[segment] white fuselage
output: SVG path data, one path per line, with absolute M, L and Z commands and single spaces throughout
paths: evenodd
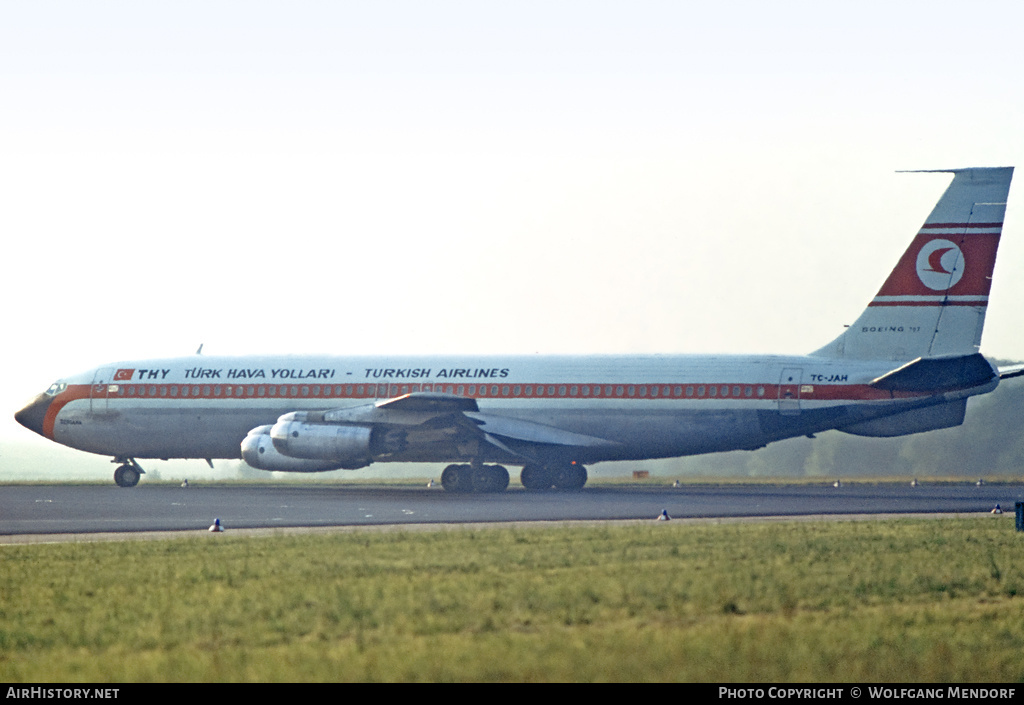
M 892 369 L 892 363 L 795 356 L 537 356 L 477 357 L 195 357 L 113 363 L 62 381 L 68 385 L 53 398 L 43 424 L 44 435 L 59 443 L 93 453 L 134 458 L 237 458 L 246 433 L 298 408 L 314 411 L 353 407 L 417 392 L 438 392 L 476 399 L 481 413 L 524 421 L 611 441 L 605 446 L 575 449 L 579 462 L 668 457 L 759 447 L 776 440 L 860 423 L 871 419 L 967 396 L 883 392 L 867 384 Z M 463 449 L 439 435 L 376 461 L 457 461 L 476 454 L 478 449 Z M 493 448 L 487 458 L 514 463 Z

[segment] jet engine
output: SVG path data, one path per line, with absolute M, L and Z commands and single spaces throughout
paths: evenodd
M 274 447 L 282 454 L 292 458 L 322 461 L 330 461 L 345 469 L 355 469 L 369 465 L 372 461 L 371 440 L 373 433 L 370 427 L 353 425 L 309 424 L 298 421 L 282 419 L 269 430 Z
M 243 459 L 249 466 L 260 470 L 284 472 L 317 472 L 341 469 L 343 464 L 335 461 L 296 458 L 279 453 L 275 447 L 270 435 L 272 425 L 264 425 L 251 430 L 241 444 L 241 454 Z

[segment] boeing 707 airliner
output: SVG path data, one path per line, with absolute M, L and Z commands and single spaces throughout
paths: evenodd
M 268 471 L 311 472 L 361 468 L 376 462 L 448 463 L 440 479 L 448 492 L 496 492 L 509 487 L 508 466 L 521 466 L 520 481 L 526 489 L 579 489 L 586 484 L 588 463 L 663 458 L 762 447 L 775 441 L 834 429 L 862 436 L 897 436 L 956 426 L 964 421 L 968 397 L 993 391 L 1002 378 L 1024 374 L 1024 366 L 997 369 L 978 352 L 1013 168 L 943 169 L 953 180 L 861 316 L 830 343 L 804 356 L 656 356 L 196 357 L 113 362 L 57 381 L 14 415 L 19 423 L 58 444 L 114 458 L 118 486 L 136 486 L 143 471 L 137 459 L 240 458 L 254 468 Z

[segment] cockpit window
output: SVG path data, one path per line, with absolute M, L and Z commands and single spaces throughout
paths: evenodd
M 67 387 L 67 382 L 55 382 L 50 386 L 46 392 L 47 396 L 55 396 L 59 394 L 64 391 Z

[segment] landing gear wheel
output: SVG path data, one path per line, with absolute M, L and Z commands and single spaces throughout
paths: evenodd
M 118 486 L 128 488 L 136 486 L 140 479 L 140 474 L 135 468 L 130 465 L 125 464 L 120 466 L 115 470 L 114 477 L 115 482 Z
M 555 487 L 561 490 L 574 491 L 580 490 L 585 485 L 588 478 L 587 472 L 584 466 L 575 463 L 565 464 L 554 469 L 554 476 L 553 483 Z
M 545 467 L 534 465 L 528 465 L 523 467 L 520 477 L 521 484 L 528 490 L 546 490 L 552 487 L 554 480 L 551 473 Z
M 449 465 L 443 470 L 441 478 L 441 483 L 444 489 L 449 492 L 468 492 L 473 490 L 473 479 L 470 465 Z
M 494 477 L 493 492 L 504 492 L 508 487 L 510 483 L 510 476 L 507 469 L 501 465 L 497 465 L 492 467 L 492 473 Z
M 473 492 L 502 492 L 508 487 L 509 481 L 509 475 L 507 469 L 498 465 L 492 466 L 483 466 L 471 471 Z

